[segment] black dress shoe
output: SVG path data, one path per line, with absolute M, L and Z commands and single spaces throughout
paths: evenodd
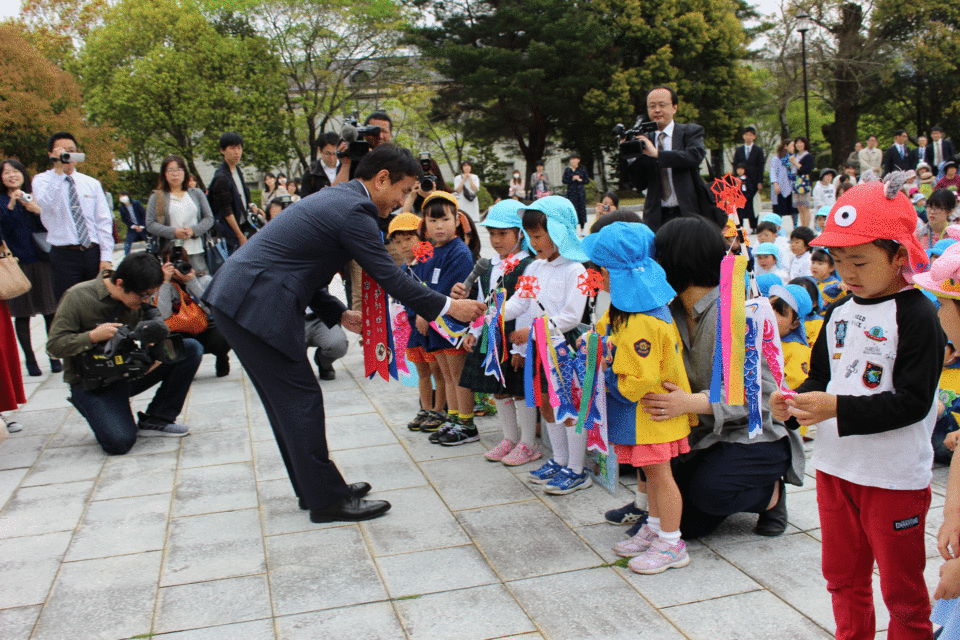
M 366 482 L 358 482 L 347 486 L 351 497 L 357 498 L 361 498 L 368 494 L 372 488 L 370 484 Z M 309 508 L 303 499 L 299 498 L 299 506 L 301 510 L 308 510 Z
M 336 371 L 332 368 L 319 368 L 319 378 L 322 380 L 334 380 L 336 377 Z
M 341 503 L 328 506 L 324 508 L 310 510 L 310 521 L 316 523 L 321 523 L 337 521 L 361 521 L 376 518 L 387 512 L 391 506 L 389 502 L 377 500 L 365 500 L 351 496 Z
M 786 491 L 784 482 L 780 479 L 779 484 L 780 494 L 777 503 L 771 508 L 759 515 L 754 531 L 758 535 L 770 537 L 774 537 L 782 535 L 785 531 L 787 524 Z

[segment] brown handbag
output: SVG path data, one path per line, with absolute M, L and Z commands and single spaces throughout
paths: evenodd
M 0 299 L 7 300 L 15 298 L 29 291 L 32 285 L 23 272 L 19 267 L 18 260 L 12 253 L 4 242 L 0 242 Z
M 209 322 L 205 313 L 195 301 L 182 289 L 176 283 L 172 283 L 180 295 L 180 302 L 179 309 L 165 321 L 171 331 L 195 335 L 203 332 L 208 328 Z

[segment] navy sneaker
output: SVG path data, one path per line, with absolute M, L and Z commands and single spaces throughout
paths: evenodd
M 619 525 L 634 524 L 638 522 L 645 522 L 648 516 L 648 512 L 635 506 L 635 503 L 631 502 L 623 507 L 607 511 L 604 515 L 605 519 L 608 523 Z
M 553 495 L 563 495 L 592 486 L 592 480 L 589 475 L 585 470 L 578 474 L 565 467 L 550 480 L 546 485 L 544 489 L 545 493 Z

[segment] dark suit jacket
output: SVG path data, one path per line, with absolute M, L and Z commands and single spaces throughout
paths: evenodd
M 905 145 L 906 151 L 905 155 L 901 156 L 900 152 L 895 143 L 885 151 L 882 163 L 882 167 L 884 175 L 891 172 L 900 170 L 905 171 L 915 167 L 915 162 L 912 166 L 911 164 L 913 158 L 912 149 Z
M 733 159 L 733 165 L 735 166 L 742 163 L 746 165 L 746 175 L 752 185 L 746 194 L 749 199 L 756 194 L 759 184 L 763 182 L 764 162 L 764 154 L 761 148 L 757 144 L 753 144 L 751 150 L 749 157 L 745 157 L 745 145 L 741 145 L 736 148 Z
M 942 153 L 941 162 L 954 158 L 954 148 L 952 142 L 945 138 L 941 140 L 941 149 Z M 936 173 L 937 167 L 934 166 L 934 146 L 935 142 L 931 140 L 925 148 L 925 152 L 923 160 L 927 162 Z
M 305 311 L 308 304 L 327 325 L 338 322 L 345 307 L 324 289 L 348 261 L 353 260 L 390 294 L 425 318 L 436 319 L 446 303 L 446 297 L 425 287 L 400 271 L 385 249 L 377 223 L 378 211 L 360 181 L 351 181 L 327 189 L 293 204 L 236 251 L 219 270 L 204 294 L 203 300 L 292 359 L 303 358 L 306 349 L 304 325 Z
M 700 180 L 699 168 L 706 154 L 703 128 L 695 124 L 683 124 L 675 123 L 674 127 L 671 151 L 661 151 L 656 159 L 643 153 L 628 165 L 628 172 L 638 190 L 646 192 L 645 196 L 643 222 L 656 232 L 661 223 L 661 195 L 660 168 L 672 168 L 673 185 L 682 215 L 687 216 L 699 215 L 699 210 L 694 180 Z M 648 138 L 655 142 L 655 134 L 649 134 Z
M 122 221 L 126 224 L 128 228 L 136 226 L 146 227 L 146 211 L 140 201 L 136 200 L 132 200 L 129 206 L 133 208 L 133 217 L 131 217 L 130 212 L 127 205 L 120 203 L 119 208 Z
M 225 216 L 233 214 L 242 231 L 247 218 L 243 202 L 251 203 L 250 192 L 242 178 L 242 172 L 240 176 L 244 191 L 244 195 L 242 200 L 227 164 L 223 161 L 216 171 L 208 189 L 208 200 L 215 219 L 218 223 L 222 222 Z M 235 171 L 240 172 L 239 165 Z
M 305 197 L 314 193 L 325 187 L 332 186 L 323 168 L 322 160 L 318 158 L 310 167 L 308 172 L 303 176 L 300 191 L 301 197 Z M 337 163 L 337 171 L 339 171 L 340 163 Z

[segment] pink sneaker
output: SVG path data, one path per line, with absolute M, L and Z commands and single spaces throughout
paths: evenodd
M 532 449 L 522 442 L 516 445 L 510 453 L 502 458 L 501 462 L 508 466 L 519 466 L 539 459 L 543 456 L 537 444 Z
M 500 461 L 511 452 L 516 445 L 517 444 L 507 439 L 503 439 L 498 445 L 484 454 L 485 458 L 491 461 Z
M 687 552 L 685 542 L 681 539 L 675 544 L 670 544 L 662 540 L 658 536 L 651 544 L 647 551 L 629 561 L 628 566 L 632 571 L 642 574 L 655 574 L 663 572 L 670 568 L 679 568 L 687 566 L 690 562 L 690 558 Z
M 655 533 L 644 524 L 640 529 L 636 535 L 615 545 L 613 549 L 620 557 L 635 557 L 645 552 L 651 545 L 654 540 L 658 539 L 658 535 Z

